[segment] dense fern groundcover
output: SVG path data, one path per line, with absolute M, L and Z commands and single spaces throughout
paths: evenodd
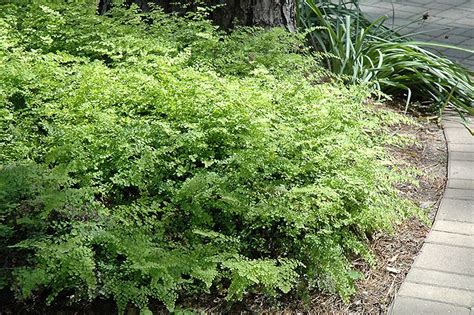
M 304 49 L 302 35 L 290 34 L 281 29 L 239 29 L 230 34 L 222 34 L 198 13 L 179 17 L 156 10 L 146 15 L 115 7 L 108 16 L 96 16 L 95 1 L 67 5 L 62 1 L 14 1 L 0 4 L 0 284 L 2 295 L 14 294 L 19 303 L 68 303 L 81 306 L 99 298 L 112 298 L 123 311 L 129 304 L 146 311 L 151 303 L 162 303 L 172 311 L 183 297 L 225 295 L 229 303 L 250 294 L 264 294 L 273 297 L 310 290 L 326 290 L 348 298 L 354 291 L 354 280 L 361 276 L 350 264 L 354 256 L 373 261 L 366 239 L 376 230 L 390 231 L 396 223 L 418 211 L 410 202 L 399 197 L 394 185 L 410 178 L 392 164 L 383 147 L 400 140 L 388 134 L 388 125 L 400 122 L 402 117 L 364 104 L 370 92 L 363 86 L 344 87 L 336 81 L 322 84 L 318 58 Z

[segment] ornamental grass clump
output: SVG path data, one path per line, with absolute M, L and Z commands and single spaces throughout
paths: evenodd
M 473 72 L 462 66 L 444 57 L 439 56 L 429 51 L 426 47 L 450 48 L 466 51 L 474 54 L 473 50 L 436 43 L 430 43 L 412 40 L 409 35 L 398 34 L 404 27 L 389 29 L 383 25 L 386 17 L 382 17 L 372 22 L 368 20 L 358 6 L 358 1 L 341 1 L 337 2 L 322 0 L 306 0 L 299 3 L 299 20 L 302 27 L 313 29 L 309 36 L 312 46 L 324 52 L 326 57 L 326 65 L 329 70 L 344 77 L 349 83 L 366 83 L 376 89 L 390 95 L 406 97 L 406 106 L 417 106 L 441 115 L 447 105 L 461 114 L 474 114 L 474 89 Z
M 227 37 L 201 18 L 171 16 L 155 10 L 148 17 L 118 8 L 106 17 L 96 16 L 94 6 L 35 1 L 31 4 L 0 5 L 0 217 L 1 297 L 14 296 L 20 305 L 83 306 L 97 299 L 113 299 L 121 312 L 131 305 L 145 311 L 153 303 L 161 303 L 171 311 L 182 298 L 225 296 L 229 303 L 255 293 L 272 297 L 301 292 L 301 288 L 333 292 L 346 299 L 355 292 L 354 281 L 361 276 L 350 263 L 355 256 L 374 262 L 367 240 L 375 231 L 391 231 L 398 222 L 418 212 L 412 203 L 400 197 L 394 185 L 412 180 L 409 174 L 393 166 L 384 149 L 387 144 L 401 145 L 401 138 L 389 134 L 387 126 L 407 120 L 398 115 L 364 104 L 370 92 L 364 85 L 346 87 L 337 83 L 314 84 L 324 72 L 317 64 L 317 59 L 302 48 L 302 39 L 279 30 L 242 29 Z M 246 52 L 234 51 L 235 59 L 207 57 L 205 51 L 233 51 L 241 42 Z M 259 50 L 260 44 L 278 37 L 282 40 L 270 51 Z M 254 59 L 248 66 L 247 53 Z M 290 60 L 294 67 L 286 70 Z

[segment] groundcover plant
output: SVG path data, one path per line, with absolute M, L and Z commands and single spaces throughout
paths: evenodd
M 99 297 L 115 300 L 120 311 L 132 304 L 145 312 L 151 303 L 162 303 L 172 311 L 183 297 L 224 295 L 230 303 L 252 293 L 274 297 L 283 294 L 301 294 L 302 290 L 327 290 L 347 299 L 354 291 L 354 280 L 361 276 L 350 263 L 355 256 L 374 262 L 366 241 L 374 231 L 390 231 L 398 222 L 418 211 L 410 202 L 399 197 L 394 185 L 412 178 L 392 165 L 383 148 L 388 144 L 402 145 L 404 139 L 388 134 L 388 126 L 407 119 L 365 104 L 370 89 L 362 85 L 344 86 L 337 81 L 321 83 L 327 75 L 318 64 L 319 57 L 305 50 L 302 35 L 290 34 L 281 29 L 241 28 L 228 35 L 219 32 L 198 13 L 179 17 L 156 10 L 146 15 L 116 8 L 105 16 L 96 16 L 95 1 L 76 4 L 51 1 L 20 1 L 0 5 L 0 282 L 3 297 L 13 295 L 19 304 L 84 305 Z

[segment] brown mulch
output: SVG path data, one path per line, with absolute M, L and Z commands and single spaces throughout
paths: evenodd
M 359 270 L 364 273 L 365 278 L 357 283 L 357 291 L 356 295 L 352 297 L 349 304 L 345 304 L 339 297 L 321 294 L 315 296 L 309 309 L 314 313 L 323 314 L 386 314 L 395 295 L 407 274 L 417 254 L 421 248 L 423 241 L 429 230 L 427 226 L 416 219 L 413 219 L 400 226 L 397 230 L 397 234 L 389 236 L 381 234 L 377 235 L 371 245 L 372 249 L 376 255 L 377 259 L 377 266 L 370 268 L 366 263 L 360 262 Z

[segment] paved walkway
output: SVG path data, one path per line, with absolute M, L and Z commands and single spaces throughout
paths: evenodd
M 432 229 L 395 299 L 390 313 L 394 315 L 425 314 L 459 314 L 474 315 L 474 137 L 459 123 L 460 118 L 452 114 L 447 114 L 443 121 L 443 125 L 448 145 L 448 183 Z M 474 117 L 469 125 L 474 129 Z
M 403 26 L 412 23 L 408 26 L 399 32 L 407 34 L 418 32 L 425 32 L 414 36 L 417 39 L 425 41 L 433 41 L 466 48 L 474 50 L 474 0 L 360 0 L 360 5 L 363 11 L 373 20 L 383 15 L 388 15 L 386 26 L 391 27 Z M 466 52 L 450 49 L 438 49 L 439 52 L 446 55 L 451 59 L 455 60 L 474 70 L 474 55 Z M 411 23 L 421 18 L 427 12 L 427 19 L 421 22 Z

